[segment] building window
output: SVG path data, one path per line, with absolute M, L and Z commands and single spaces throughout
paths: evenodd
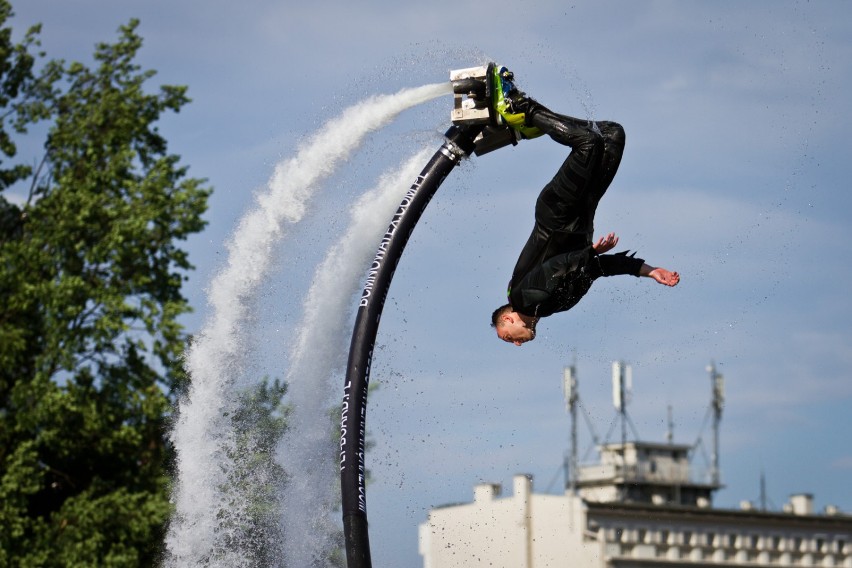
M 645 529 L 639 529 L 637 535 L 637 542 L 641 544 L 645 543 L 647 539 L 647 530 Z

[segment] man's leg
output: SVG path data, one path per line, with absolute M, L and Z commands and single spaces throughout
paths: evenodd
M 582 204 L 588 213 L 587 228 L 591 232 L 593 216 L 598 203 L 612 182 L 622 159 L 626 138 L 624 130 L 620 124 L 610 121 L 592 122 L 553 112 L 533 100 L 523 97 L 521 104 L 525 106 L 525 122 L 547 134 L 554 140 L 571 147 L 573 150 L 552 181 L 555 185 L 553 197 L 545 195 L 545 202 L 551 202 L 551 209 L 557 210 L 553 203 L 555 197 L 562 201 Z
M 589 122 L 554 113 L 545 107 L 529 99 L 523 98 L 526 125 L 538 128 L 557 142 L 571 147 L 571 151 L 553 178 L 542 190 L 536 202 L 534 228 L 519 257 L 513 272 L 513 280 L 517 280 L 534 267 L 552 256 L 574 250 L 579 250 L 591 244 L 591 237 L 586 236 L 592 216 L 588 211 L 595 201 L 594 181 L 597 177 L 605 148 L 603 136 Z
M 556 113 L 532 99 L 516 91 L 515 97 L 511 101 L 513 110 L 523 115 L 525 126 L 535 127 L 547 134 L 554 140 L 573 149 L 588 143 L 588 130 L 600 135 L 604 141 L 604 155 L 601 159 L 603 175 L 599 181 L 604 192 L 610 184 L 620 164 L 626 140 L 624 129 L 620 124 L 610 121 L 594 122 Z
M 604 153 L 601 163 L 600 180 L 595 183 L 600 188 L 600 192 L 599 200 L 612 182 L 620 164 L 625 146 L 626 138 L 625 132 L 622 126 L 616 122 L 608 121 L 600 121 L 595 124 L 601 132 L 604 139 Z
M 555 113 L 537 103 L 533 103 L 526 115 L 526 122 L 547 134 L 555 141 L 570 147 L 571 151 L 552 179 L 540 193 L 536 206 L 536 222 L 551 231 L 582 232 L 586 230 L 586 211 L 590 204 L 597 202 L 602 194 L 598 187 L 606 148 L 606 142 L 601 132 L 590 122 Z
M 517 261 L 513 274 L 516 279 L 539 263 L 557 254 L 590 246 L 593 238 L 594 217 L 598 203 L 615 176 L 623 153 L 625 138 L 623 127 L 613 122 L 595 123 L 555 113 L 525 96 L 520 102 L 527 125 L 536 127 L 556 141 L 571 147 L 571 152 L 554 177 L 541 192 L 536 203 L 534 228 Z

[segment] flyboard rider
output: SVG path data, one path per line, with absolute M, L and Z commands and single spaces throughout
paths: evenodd
M 496 309 L 492 316 L 492 325 L 500 339 L 518 346 L 535 338 L 537 322 L 542 318 L 570 309 L 577 304 L 598 277 L 621 275 L 648 277 L 661 284 L 672 287 L 680 282 L 679 273 L 646 264 L 644 260 L 627 253 L 605 254 L 616 246 L 619 239 L 613 231 L 593 242 L 594 218 L 597 206 L 615 176 L 624 151 L 625 133 L 621 125 L 610 121 L 593 122 L 555 113 L 518 90 L 514 85 L 512 73 L 504 67 L 495 72 L 497 98 L 495 108 L 507 125 L 518 131 L 523 139 L 547 134 L 555 141 L 571 148 L 569 155 L 537 198 L 533 231 L 521 252 L 513 271 L 507 292 L 508 303 Z

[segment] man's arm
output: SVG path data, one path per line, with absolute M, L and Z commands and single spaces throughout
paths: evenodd
M 642 263 L 637 275 L 635 271 L 632 273 L 641 277 L 649 277 L 662 284 L 673 287 L 679 283 L 680 277 L 678 273 L 663 268 L 650 266 L 639 259 L 634 259 Z M 602 275 L 606 276 L 621 273 L 631 274 L 628 263 L 633 257 L 626 257 L 623 253 L 618 255 L 603 257 L 599 257 L 599 264 L 602 270 Z M 617 245 L 619 238 L 614 232 L 610 232 L 606 236 L 599 238 L 597 242 L 593 244 L 592 248 L 595 254 L 600 255 L 612 249 Z
M 671 287 L 676 286 L 680 280 L 679 274 L 660 267 L 653 267 L 644 263 L 640 269 L 639 276 L 648 277 L 652 278 L 657 282 Z
M 611 250 L 617 245 L 619 238 L 614 232 L 610 232 L 609 234 L 604 237 L 601 237 L 592 247 L 595 253 L 602 254 Z

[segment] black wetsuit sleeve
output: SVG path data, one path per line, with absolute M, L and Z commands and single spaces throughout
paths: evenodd
M 643 259 L 634 257 L 635 253 L 629 255 L 627 251 L 615 254 L 611 254 L 593 255 L 592 260 L 589 264 L 590 274 L 593 278 L 620 275 L 627 275 L 640 276 L 640 270 L 644 263 Z
M 644 260 L 628 255 L 627 252 L 611 255 L 595 255 L 588 246 L 586 249 L 554 256 L 531 270 L 518 281 L 513 281 L 510 286 L 510 302 L 514 310 L 529 316 L 546 317 L 554 313 L 569 310 L 587 293 L 594 280 L 603 276 L 612 276 L 624 274 L 638 276 Z
M 535 267 L 527 273 L 517 282 L 512 282 L 509 296 L 511 305 L 518 312 L 532 316 L 553 313 L 549 310 L 540 313 L 540 306 L 550 301 L 555 290 L 567 280 L 579 273 L 581 267 L 585 264 L 589 254 L 589 250 L 582 250 L 558 255 Z

